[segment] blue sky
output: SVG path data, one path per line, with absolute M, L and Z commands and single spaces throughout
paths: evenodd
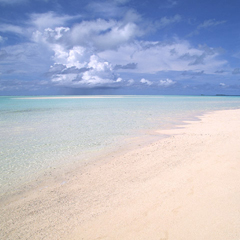
M 104 0 L 100 1 L 70 0 L 0 0 L 0 95 L 73 94 L 209 94 L 240 94 L 240 2 L 236 0 L 151 0 Z

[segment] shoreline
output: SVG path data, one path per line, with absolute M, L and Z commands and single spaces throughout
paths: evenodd
M 189 121 L 177 128 L 159 131 L 160 134 L 167 134 L 169 137 L 129 151 L 109 156 L 99 161 L 86 165 L 82 171 L 63 173 L 66 181 L 44 188 L 32 191 L 16 197 L 2 207 L 0 221 L 2 239 L 16 239 L 17 237 L 37 239 L 95 239 L 170 239 L 212 239 L 240 239 L 240 219 L 239 215 L 240 209 L 240 176 L 240 151 L 238 150 L 240 142 L 240 130 L 239 126 L 240 110 L 221 110 L 199 116 L 200 121 Z
M 129 136 L 119 137 L 118 142 L 106 148 L 96 151 L 97 150 L 87 152 L 86 150 L 83 155 L 77 156 L 75 153 L 75 156 L 69 155 L 69 157 L 65 157 L 59 164 L 54 165 L 50 165 L 46 168 L 41 168 L 33 174 L 26 175 L 26 177 L 16 175 L 16 177 L 12 178 L 10 182 L 3 182 L 3 183 L 0 189 L 0 202 L 6 201 L 6 200 L 19 195 L 27 193 L 29 191 L 33 191 L 37 189 L 41 189 L 53 184 L 57 185 L 67 180 L 63 177 L 58 176 L 64 176 L 66 172 L 78 171 L 82 171 L 82 168 L 89 165 L 93 165 L 103 161 L 111 155 L 119 156 L 132 150 L 138 149 L 160 140 L 167 137 L 167 135 L 159 133 L 159 127 L 155 127 L 151 129 L 144 129 L 133 132 Z M 184 126 L 186 125 L 188 121 L 198 121 L 205 112 L 202 110 L 194 114 L 190 114 L 184 117 L 174 119 L 171 123 L 166 124 L 162 125 L 160 129 L 176 129 L 179 125 Z M 69 163 L 67 159 L 71 159 Z

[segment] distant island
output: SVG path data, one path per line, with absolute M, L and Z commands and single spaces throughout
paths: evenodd
M 220 94 L 216 94 L 216 96 L 240 96 L 240 95 L 232 95 Z
M 199 96 L 240 96 L 240 95 L 234 95 L 222 94 L 208 95 L 202 94 Z

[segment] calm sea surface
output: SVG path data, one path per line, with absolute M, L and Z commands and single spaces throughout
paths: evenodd
M 163 128 L 168 128 L 180 123 L 184 120 L 190 119 L 205 112 L 215 110 L 240 108 L 240 97 L 224 97 L 168 96 L 100 96 L 76 98 L 72 97 L 0 97 L 0 193 L 1 193 L 20 183 L 31 180 L 38 174 L 50 168 L 57 167 L 75 162 L 87 161 L 93 155 L 105 150 L 111 150 L 125 140 L 130 138 L 146 136 L 158 129 Z

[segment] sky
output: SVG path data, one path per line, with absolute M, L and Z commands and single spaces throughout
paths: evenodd
M 240 94 L 240 0 L 100 0 L 0 0 L 0 95 L 101 94 L 171 94 L 206 95 L 225 94 L 236 95 Z

